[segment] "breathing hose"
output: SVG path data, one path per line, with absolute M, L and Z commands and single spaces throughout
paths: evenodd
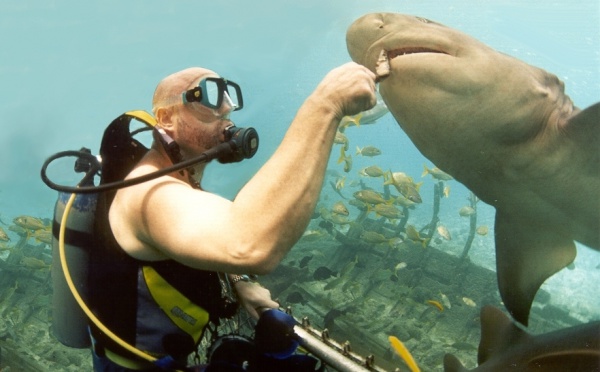
M 101 164 L 97 157 L 88 153 L 81 151 L 65 151 L 57 153 L 47 159 L 44 163 L 41 170 L 41 177 L 44 183 L 49 187 L 54 190 L 67 193 L 84 194 L 95 193 L 123 188 L 139 184 L 189 167 L 201 162 L 207 162 L 215 158 L 231 154 L 235 151 L 234 145 L 230 142 L 226 142 L 218 145 L 193 158 L 142 176 L 126 180 L 107 183 L 96 186 L 67 186 L 56 184 L 49 179 L 46 174 L 46 170 L 50 163 L 58 158 L 70 156 L 84 157 L 90 160 L 91 169 L 86 174 L 80 184 L 85 184 L 85 180 L 91 179 L 97 171 L 101 169 Z

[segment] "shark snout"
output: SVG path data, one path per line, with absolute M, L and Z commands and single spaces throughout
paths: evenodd
M 355 62 L 368 66 L 369 50 L 371 46 L 377 43 L 382 38 L 386 36 L 389 32 L 386 27 L 385 15 L 382 13 L 372 13 L 361 17 L 354 22 L 348 29 L 346 37 L 348 51 L 351 57 Z
M 421 17 L 390 13 L 370 13 L 359 18 L 349 27 L 346 37 L 347 47 L 351 58 L 356 62 L 365 66 L 374 72 L 380 77 L 386 76 L 391 73 L 390 61 L 398 57 L 419 54 L 428 54 L 427 58 L 433 53 L 440 54 L 453 55 L 452 48 L 452 34 L 449 29 L 437 23 Z

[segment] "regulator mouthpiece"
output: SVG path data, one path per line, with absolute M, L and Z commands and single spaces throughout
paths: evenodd
M 231 153 L 218 157 L 218 161 L 223 164 L 239 162 L 245 159 L 248 159 L 254 156 L 258 148 L 259 142 L 258 132 L 253 127 L 244 128 L 236 127 L 235 125 L 231 125 L 224 130 L 225 141 L 231 145 L 232 151 Z

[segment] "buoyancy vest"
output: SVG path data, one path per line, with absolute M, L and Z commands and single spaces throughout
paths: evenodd
M 207 323 L 211 321 L 217 323 L 219 318 L 230 317 L 234 313 L 235 305 L 224 295 L 218 273 L 194 269 L 172 260 L 158 261 L 141 261 L 130 256 L 119 246 L 109 225 L 108 213 L 115 191 L 99 193 L 94 225 L 95 246 L 91 251 L 88 284 L 90 308 L 105 325 L 122 339 L 141 350 L 155 356 L 169 355 L 182 357 L 190 353 L 197 345 Z M 146 151 L 145 147 L 131 146 L 128 122 L 118 123 L 118 120 L 131 120 L 121 116 L 106 131 L 101 148 L 103 164 L 102 183 L 122 179 Z M 125 356 L 130 354 L 91 323 L 92 336 L 103 347 Z M 107 133 L 110 131 L 123 131 L 119 133 Z M 124 141 L 116 143 L 115 138 Z

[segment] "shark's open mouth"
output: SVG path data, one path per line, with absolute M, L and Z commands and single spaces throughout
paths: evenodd
M 390 75 L 391 70 L 390 65 L 390 61 L 396 57 L 410 54 L 423 53 L 429 53 L 448 54 L 441 51 L 423 47 L 406 47 L 387 51 L 384 49 L 380 50 L 378 58 L 375 64 L 375 70 L 377 75 L 380 80 Z
M 441 51 L 423 47 L 405 47 L 407 48 L 403 48 L 391 50 L 387 52 L 388 61 L 396 57 L 410 54 L 423 53 L 433 53 L 448 54 Z

